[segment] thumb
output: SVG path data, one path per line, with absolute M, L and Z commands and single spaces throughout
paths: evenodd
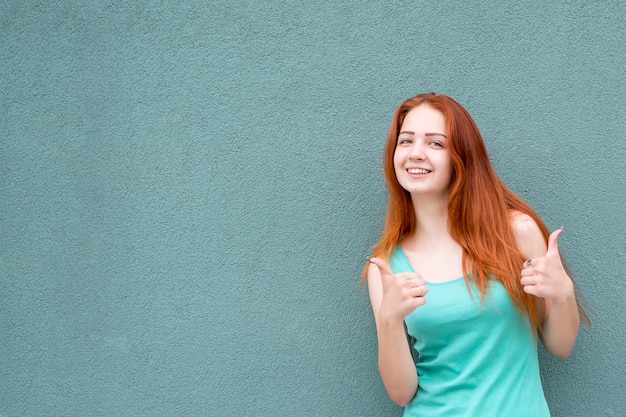
M 393 275 L 393 273 L 389 265 L 384 259 L 373 257 L 374 258 L 369 258 L 369 262 L 377 266 L 383 278 L 387 278 Z
M 562 225 L 560 228 L 552 232 L 549 237 L 548 242 L 548 249 L 547 254 L 554 253 L 559 253 L 558 244 L 558 239 L 563 230 L 563 229 Z

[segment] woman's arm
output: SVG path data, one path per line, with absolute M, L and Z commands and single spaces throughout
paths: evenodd
M 415 273 L 405 273 L 394 275 L 386 262 L 378 258 L 372 258 L 368 271 L 368 288 L 377 330 L 378 342 L 378 364 L 383 383 L 390 398 L 400 406 L 404 406 L 412 400 L 417 390 L 418 380 L 416 369 L 411 353 L 404 326 L 404 317 L 421 305 L 425 303 L 423 296 L 427 291 L 424 281 Z
M 529 216 L 520 214 L 514 220 L 514 228 L 516 232 L 520 249 L 523 255 L 528 259 L 521 268 L 521 283 L 525 292 L 537 296 L 543 300 L 543 330 L 542 341 L 547 350 L 554 355 L 561 358 L 567 358 L 573 349 L 577 337 L 580 320 L 573 282 L 566 272 L 562 263 L 558 247 L 558 238 L 563 228 L 557 230 L 550 235 L 547 247 L 542 233 L 537 224 Z

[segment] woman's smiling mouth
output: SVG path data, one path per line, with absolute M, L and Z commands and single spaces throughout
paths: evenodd
M 408 168 L 407 171 L 409 174 L 422 175 L 430 173 L 431 171 L 421 168 Z

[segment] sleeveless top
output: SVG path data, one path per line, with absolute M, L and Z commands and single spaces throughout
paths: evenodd
M 414 347 L 418 354 L 416 368 L 418 376 L 418 388 L 415 396 L 404 410 L 404 416 L 453 417 L 549 417 L 550 413 L 545 398 L 540 377 L 536 339 L 528 321 L 512 303 L 503 285 L 497 280 L 491 281 L 482 303 L 480 292 L 471 282 L 468 289 L 465 278 L 461 277 L 450 281 L 438 283 L 427 283 L 426 303 L 407 316 L 405 322 L 409 335 L 415 339 Z M 414 271 L 402 248 L 398 245 L 390 260 L 390 265 L 394 273 Z

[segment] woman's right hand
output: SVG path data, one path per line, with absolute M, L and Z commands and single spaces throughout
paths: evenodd
M 378 268 L 381 277 L 382 291 L 382 298 L 378 314 L 379 319 L 385 321 L 401 321 L 418 307 L 426 303 L 426 298 L 423 297 L 429 292 L 425 282 L 418 272 L 405 272 L 394 274 L 386 261 L 380 258 L 373 257 L 368 260 Z
M 405 272 L 394 275 L 387 262 L 379 258 L 370 258 L 371 264 L 368 271 L 368 289 L 376 323 L 378 340 L 378 363 L 381 376 L 389 397 L 400 406 L 405 406 L 415 395 L 418 385 L 418 377 L 405 330 L 404 318 L 427 301 L 423 296 L 428 292 L 425 283 L 418 273 Z

